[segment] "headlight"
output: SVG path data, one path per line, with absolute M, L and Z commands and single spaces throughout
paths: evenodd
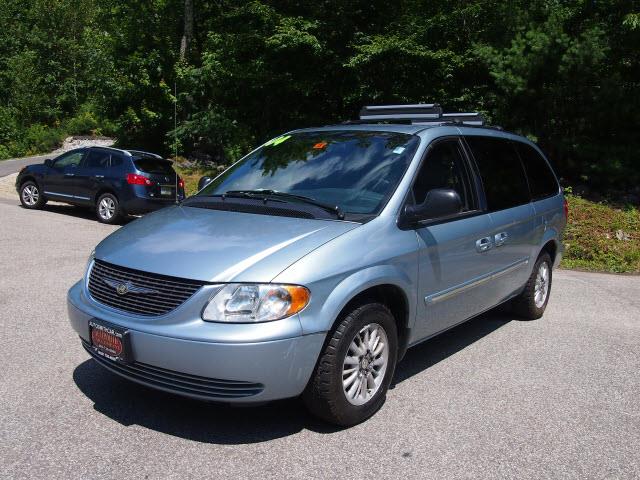
M 285 318 L 301 311 L 309 303 L 310 293 L 306 288 L 301 286 L 270 284 L 229 284 L 222 287 L 206 306 L 202 315 L 203 320 L 218 322 L 241 323 L 250 323 L 271 321 Z

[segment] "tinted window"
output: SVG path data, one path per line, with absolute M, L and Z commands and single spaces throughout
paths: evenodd
M 453 189 L 459 194 L 463 204 L 463 211 L 475 209 L 474 199 L 470 189 L 463 156 L 460 144 L 457 140 L 444 140 L 437 143 L 430 148 L 417 176 L 413 186 L 414 201 L 418 204 L 423 203 L 429 190 L 440 188 Z
M 134 163 L 137 169 L 144 172 L 152 174 L 173 175 L 175 173 L 173 169 L 170 161 L 158 159 L 150 158 L 134 158 Z
M 123 162 L 123 158 L 122 156 L 117 154 L 113 154 L 111 157 L 111 167 L 118 167 L 122 166 Z
M 522 165 L 515 149 L 511 142 L 505 139 L 473 136 L 468 136 L 466 139 L 471 148 L 475 160 L 479 169 L 485 193 L 489 211 L 495 211 L 510 208 L 530 202 L 528 186 Z
M 230 190 L 251 190 L 268 189 L 305 196 L 330 205 L 338 205 L 345 213 L 360 214 L 375 214 L 382 208 L 402 177 L 419 143 L 419 138 L 411 135 L 390 132 L 348 131 L 326 131 L 304 132 L 284 135 L 268 142 L 215 179 L 201 191 L 200 195 L 222 194 Z
M 515 144 L 525 169 L 529 183 L 532 199 L 538 199 L 558 194 L 559 188 L 557 181 L 546 160 L 531 146 L 517 141 Z
M 70 166 L 78 166 L 84 154 L 84 150 L 79 151 L 75 151 L 67 153 L 56 159 L 54 164 L 54 168 L 61 169 Z
M 84 164 L 86 168 L 99 168 L 104 169 L 109 167 L 110 153 L 105 151 L 97 150 L 90 150 L 85 160 Z

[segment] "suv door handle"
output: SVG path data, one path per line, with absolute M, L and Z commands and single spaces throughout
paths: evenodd
M 104 175 L 95 175 L 94 177 L 98 179 L 100 179 L 104 178 Z
M 496 247 L 503 245 L 506 241 L 508 237 L 508 235 L 506 232 L 502 232 L 495 235 L 494 240 Z
M 483 237 L 485 238 L 478 239 L 476 242 L 476 250 L 479 252 L 483 252 L 488 250 L 492 248 L 492 241 L 491 237 Z
M 75 173 L 65 173 L 64 176 L 67 177 L 71 177 L 75 176 Z

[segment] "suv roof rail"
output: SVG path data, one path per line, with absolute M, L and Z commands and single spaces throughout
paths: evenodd
M 441 106 L 437 103 L 429 104 L 389 105 L 365 106 L 361 109 L 359 117 L 362 123 L 389 121 L 409 121 L 415 125 L 431 125 L 454 124 L 472 126 L 484 126 L 485 122 L 483 116 L 477 112 L 453 113 L 443 113 Z

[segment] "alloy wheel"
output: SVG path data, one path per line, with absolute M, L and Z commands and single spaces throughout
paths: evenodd
M 36 205 L 39 199 L 39 193 L 38 188 L 34 185 L 30 184 L 25 187 L 22 191 L 22 198 L 25 204 L 29 206 L 33 206 Z
M 542 308 L 547 298 L 549 289 L 549 267 L 546 262 L 542 262 L 539 267 L 536 278 L 535 282 L 534 297 L 534 301 L 537 308 Z
M 343 390 L 347 400 L 354 405 L 362 405 L 368 402 L 378 391 L 384 379 L 389 360 L 389 346 L 386 333 L 382 326 L 376 323 L 372 323 L 365 326 L 355 335 L 350 344 L 343 363 L 342 376 Z
M 114 215 L 116 207 L 113 199 L 108 197 L 101 199 L 98 210 L 100 217 L 106 220 L 111 219 Z

